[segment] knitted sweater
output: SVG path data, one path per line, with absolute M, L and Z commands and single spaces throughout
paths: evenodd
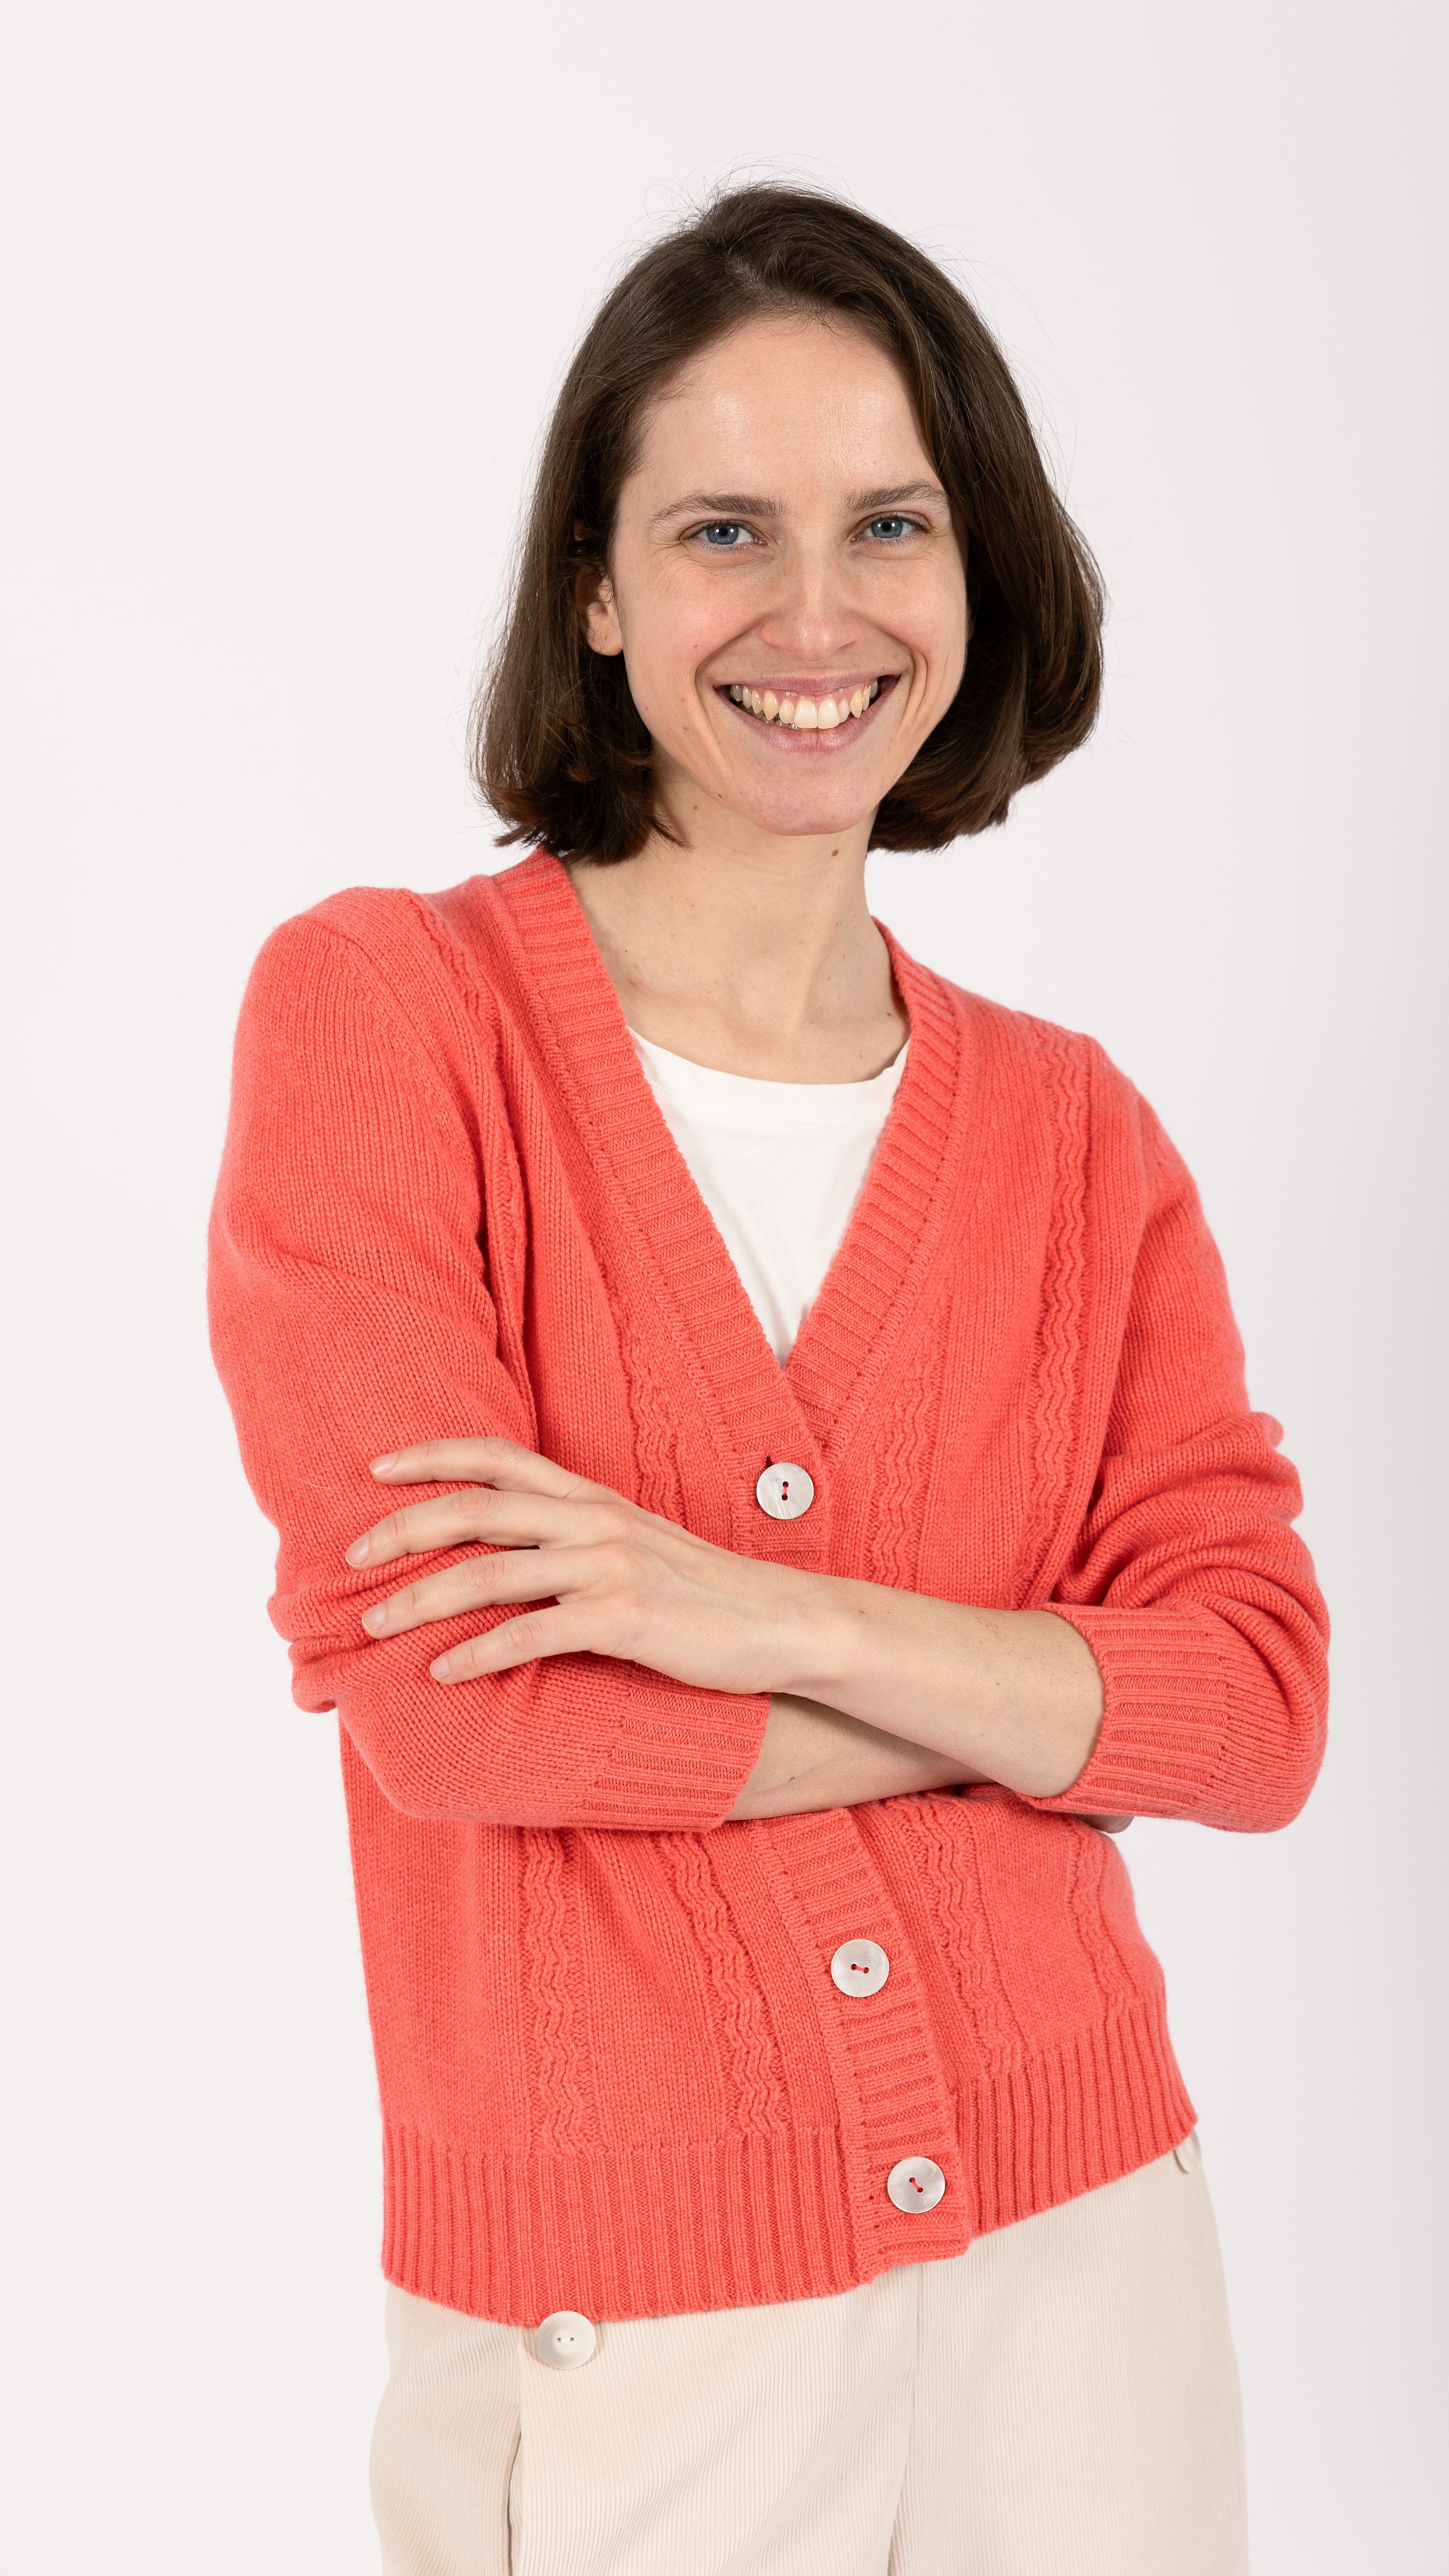
M 609 2319 L 829 2294 L 1105 2183 L 1178 2143 L 1193 2121 L 1118 1849 L 1070 1813 L 1125 1811 L 1257 1831 L 1286 1823 L 1307 1795 L 1323 1745 L 1324 1622 L 1274 1421 L 1249 1411 L 1222 1271 L 1187 1172 L 1148 1107 L 1093 1042 L 964 993 L 890 946 L 912 1033 L 907 1070 L 845 1239 L 783 1371 L 662 1120 L 564 868 L 543 854 L 440 895 L 355 889 L 286 924 L 264 946 L 244 1002 L 212 1247 L 214 1345 L 253 1489 L 281 1535 L 273 1619 L 291 1643 L 300 1706 L 337 1712 L 384 2126 L 387 2276 L 414 2293 L 508 2323 L 568 2308 Z M 784 1819 L 724 1822 L 759 1752 L 768 1699 L 687 1686 L 626 1661 L 577 1653 L 445 1688 L 426 1669 L 440 1648 L 487 1625 L 484 1612 L 374 1643 L 358 1614 L 401 1570 L 351 1571 L 342 1551 L 380 1512 L 368 1459 L 414 1439 L 502 1432 L 737 1552 L 979 1605 L 1051 1607 L 1089 1640 L 1106 1683 L 1101 1739 L 1062 1798 L 940 1791 Z M 889 1954 L 888 1982 L 870 1996 L 838 1992 L 828 1968 L 838 1944 L 866 1938 Z M 808 1468 L 816 1500 L 793 1521 L 766 1516 L 754 1486 L 772 1459 Z M 898 2211 L 885 2191 L 892 2166 L 923 2155 L 948 2184 L 930 2211 Z

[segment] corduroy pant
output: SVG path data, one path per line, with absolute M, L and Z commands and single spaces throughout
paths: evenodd
M 1240 2408 L 1215 2223 L 1194 2144 L 1071 2202 L 981 2238 L 961 2257 L 895 2269 L 836 2297 L 603 2325 L 588 2365 L 560 2372 L 538 2361 L 530 2332 L 482 2321 L 390 2289 L 387 2332 L 394 2365 L 373 2440 L 373 2490 L 386 2576 L 1243 2576 L 1246 2560 Z

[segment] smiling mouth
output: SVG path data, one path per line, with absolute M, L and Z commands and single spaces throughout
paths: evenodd
M 861 719 L 884 691 L 889 691 L 898 676 L 892 672 L 844 690 L 825 690 L 813 697 L 802 691 L 759 689 L 744 683 L 728 684 L 720 690 L 741 712 L 759 722 L 799 733 L 832 732 Z

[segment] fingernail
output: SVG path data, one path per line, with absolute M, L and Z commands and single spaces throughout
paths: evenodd
M 370 1551 L 370 1540 L 366 1537 L 362 1537 L 350 1545 L 346 1552 L 346 1558 L 349 1563 L 359 1565 L 366 1561 Z
M 396 1464 L 396 1453 L 388 1453 L 375 1459 L 371 1462 L 372 1472 L 379 1473 L 389 1469 Z
M 431 1677 L 445 1682 L 449 1677 L 449 1663 L 447 1655 L 443 1655 L 437 1658 L 429 1667 Z
M 379 1629 L 385 1624 L 387 1616 L 387 1608 L 385 1604 L 374 1604 L 364 1611 L 362 1615 L 363 1624 L 372 1629 Z

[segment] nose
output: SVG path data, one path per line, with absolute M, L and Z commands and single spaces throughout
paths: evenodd
M 771 655 L 806 668 L 845 659 L 864 633 L 864 621 L 852 602 L 848 577 L 834 542 L 801 540 L 791 545 L 784 556 L 758 628 L 761 643 Z

